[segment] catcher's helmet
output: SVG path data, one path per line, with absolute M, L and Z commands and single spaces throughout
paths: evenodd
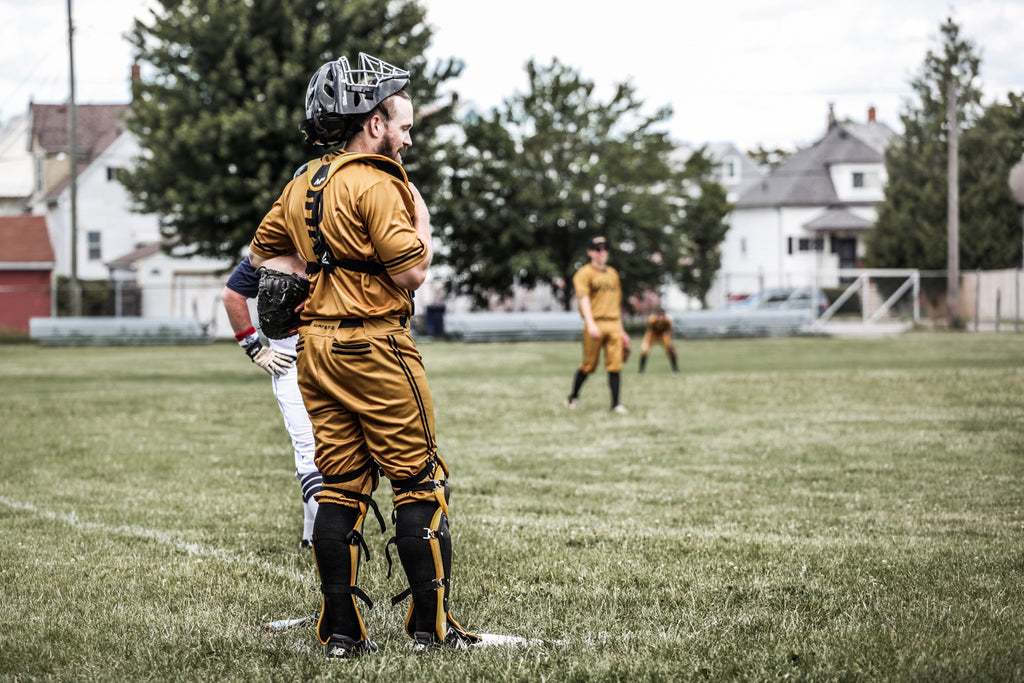
M 328 145 L 344 141 L 353 125 L 358 123 L 382 101 L 405 88 L 410 80 L 409 72 L 360 51 L 358 56 L 359 69 L 352 69 L 347 58 L 343 57 L 322 65 L 313 75 L 307 88 L 305 104 L 306 118 L 299 128 L 308 141 L 315 145 Z

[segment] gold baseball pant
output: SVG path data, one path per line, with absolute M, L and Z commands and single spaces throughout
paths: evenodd
M 583 332 L 583 345 L 584 355 L 580 370 L 588 375 L 596 369 L 599 360 L 601 348 L 605 348 L 605 367 L 607 372 L 620 372 L 623 361 L 623 345 L 622 336 L 623 330 L 619 319 L 594 319 L 602 335 L 596 339 L 590 336 L 585 325 Z
M 406 317 L 393 316 L 372 319 L 314 320 L 300 328 L 297 347 L 299 382 L 306 408 L 313 426 L 316 445 L 315 462 L 325 481 L 323 490 L 316 497 L 319 503 L 335 503 L 359 508 L 358 501 L 336 489 L 358 495 L 371 493 L 376 484 L 376 472 L 371 459 L 379 464 L 385 476 L 392 481 L 408 480 L 420 474 L 436 450 L 433 406 L 421 357 L 406 326 Z M 435 492 L 414 490 L 395 494 L 395 506 L 416 500 L 435 501 Z
M 646 354 L 655 343 L 660 343 L 667 351 L 671 351 L 672 345 L 672 336 L 670 331 L 656 334 L 648 329 L 642 341 L 641 353 Z

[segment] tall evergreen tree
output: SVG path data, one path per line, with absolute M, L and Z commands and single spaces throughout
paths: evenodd
M 866 264 L 871 267 L 917 268 L 927 270 L 945 270 L 947 264 L 948 124 L 949 83 L 954 84 L 957 95 L 960 189 L 960 264 L 962 269 L 1006 267 L 1020 260 L 1019 219 L 1013 221 L 1014 203 L 1007 186 L 1008 169 L 1020 158 L 1022 149 L 1021 98 L 1011 95 L 1009 104 L 984 107 L 978 82 L 981 60 L 973 43 L 962 36 L 958 25 L 950 18 L 941 25 L 942 41 L 938 52 L 928 51 L 920 74 L 910 82 L 918 101 L 908 105 L 901 117 L 905 133 L 888 149 L 885 158 L 888 180 L 875 229 L 866 236 Z M 946 283 L 927 279 L 925 287 L 944 288 Z
M 672 170 L 668 157 L 673 146 L 666 133 L 654 129 L 672 113 L 666 107 L 649 116 L 640 113 L 643 104 L 628 84 L 619 84 L 609 102 L 597 101 L 593 84 L 556 59 L 549 68 L 527 63 L 529 90 L 506 100 L 503 107 L 467 119 L 463 125 L 464 141 L 453 150 L 450 181 L 431 218 L 444 243 L 439 259 L 451 266 L 455 275 L 448 288 L 455 294 L 470 295 L 480 307 L 493 298 L 509 296 L 514 280 L 529 288 L 545 282 L 560 291 L 563 308 L 569 309 L 572 295 L 571 276 L 586 261 L 586 244 L 592 236 L 602 234 L 613 244 L 612 264 L 621 272 L 625 296 L 660 287 L 665 275 L 665 264 L 678 260 L 678 245 L 672 226 L 679 224 L 679 210 L 670 199 L 679 196 L 679 174 Z
M 1024 152 L 1024 94 L 1009 93 L 1006 103 L 993 103 L 986 107 L 974 126 L 966 131 L 960 142 L 962 160 L 960 201 L 961 229 L 960 247 L 963 269 L 996 269 L 1018 267 L 1022 259 L 1022 234 L 1021 215 L 1008 183 L 1011 168 L 1020 161 Z
M 412 71 L 410 90 L 419 113 L 413 147 L 403 158 L 407 169 L 427 198 L 439 179 L 431 154 L 437 127 L 452 119 L 452 105 L 438 103 L 438 86 L 458 74 L 463 65 L 450 59 L 429 69 L 423 54 L 432 38 L 419 1 L 332 0 L 283 3 L 266 0 L 162 0 L 146 21 L 137 20 L 130 34 L 144 77 L 132 86 L 133 99 L 127 124 L 144 151 L 135 168 L 122 178 L 139 211 L 160 215 L 162 233 L 193 253 L 235 259 L 298 166 L 322 151 L 305 143 L 297 127 L 304 117 L 304 97 L 310 77 L 322 63 L 344 55 L 353 61 L 360 50 Z

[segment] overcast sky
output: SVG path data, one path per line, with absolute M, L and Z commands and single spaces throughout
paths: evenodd
M 436 31 L 430 57 L 459 57 L 467 63 L 463 77 L 452 85 L 462 99 L 487 110 L 526 88 L 525 64 L 531 57 L 544 66 L 556 58 L 596 84 L 598 99 L 608 100 L 614 84 L 630 80 L 649 111 L 666 104 L 676 112 L 668 126 L 676 140 L 694 143 L 732 141 L 744 149 L 762 145 L 789 149 L 816 140 L 823 133 L 830 101 L 839 117 L 865 121 L 868 106 L 874 106 L 880 119 L 899 131 L 899 114 L 911 92 L 907 82 L 918 72 L 928 49 L 938 50 L 939 26 L 949 14 L 980 50 L 986 103 L 1010 91 L 1024 92 L 1023 38 L 1024 0 L 721 0 L 714 2 L 683 0 L 522 0 L 494 3 L 477 0 L 426 0 L 428 21 Z M 68 97 L 67 0 L 0 0 L 0 120 L 25 112 L 30 99 L 50 104 Z M 76 93 L 79 103 L 127 102 L 131 49 L 123 36 L 136 16 L 143 16 L 148 0 L 74 0 Z

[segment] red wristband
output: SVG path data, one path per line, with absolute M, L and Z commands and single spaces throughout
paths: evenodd
M 245 338 L 252 334 L 256 333 L 255 327 L 253 325 L 245 331 L 235 334 L 236 341 L 241 342 Z

